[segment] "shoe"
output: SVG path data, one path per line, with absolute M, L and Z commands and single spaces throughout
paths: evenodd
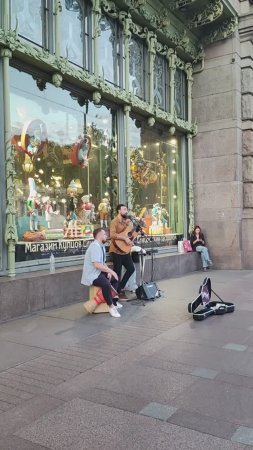
M 112 317 L 116 318 L 120 318 L 121 316 L 118 311 L 116 307 L 115 306 L 111 306 L 110 308 L 109 306 L 109 313 Z
M 205 267 L 204 266 L 203 271 L 207 271 L 207 267 Z
M 116 306 L 117 309 L 119 309 L 123 307 L 123 305 L 119 302 L 117 301 L 115 306 Z
M 210 266 L 214 265 L 213 264 L 213 263 L 210 259 L 208 262 L 209 267 Z
M 119 294 L 119 299 L 124 300 L 128 300 L 128 298 L 124 291 L 121 291 Z

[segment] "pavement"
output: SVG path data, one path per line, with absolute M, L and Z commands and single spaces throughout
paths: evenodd
M 160 299 L 143 304 L 139 300 L 123 304 L 121 320 L 112 318 L 107 314 L 87 316 L 81 303 L 57 309 L 48 310 L 5 323 L 0 324 L 0 450 L 179 450 L 253 450 L 253 271 L 217 271 L 210 271 L 213 289 L 225 300 L 236 303 L 235 313 L 219 316 L 213 316 L 202 322 L 195 322 L 187 311 L 188 302 L 193 300 L 204 277 L 203 273 L 199 272 L 179 278 L 162 281 L 157 284 L 164 294 Z

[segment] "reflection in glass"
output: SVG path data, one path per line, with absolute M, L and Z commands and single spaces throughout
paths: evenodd
M 145 69 L 145 54 L 143 42 L 140 40 L 134 38 L 130 40 L 129 49 L 130 58 L 129 65 L 129 72 L 130 70 L 129 79 L 129 91 L 142 99 L 146 98 L 145 97 L 145 83 L 144 79 Z
M 18 23 L 18 34 L 23 37 L 41 46 L 42 46 L 42 31 L 43 9 L 43 0 L 11 0 L 10 4 L 11 20 L 11 28 L 15 29 Z
M 99 225 L 98 206 L 107 197 L 112 212 L 118 202 L 118 172 L 116 115 L 104 106 L 96 107 L 90 102 L 81 107 L 71 93 L 48 84 L 44 92 L 39 91 L 32 77 L 15 69 L 11 69 L 11 107 L 12 141 L 16 154 L 16 199 L 17 223 L 19 242 L 28 242 L 34 240 L 45 241 L 56 241 L 60 239 L 83 239 L 91 237 L 93 228 Z M 38 218 L 35 222 L 39 234 L 34 236 L 35 228 L 31 229 L 30 220 L 34 204 Z
M 177 69 L 175 73 L 175 108 L 177 116 L 182 119 L 186 120 L 187 118 L 186 96 L 187 87 L 187 83 L 186 76 L 185 72 L 179 69 Z
M 182 213 L 183 209 L 182 192 L 182 181 L 181 158 L 179 143 L 179 138 L 171 138 L 165 130 L 157 129 L 152 129 L 144 127 L 138 129 L 134 120 L 130 119 L 129 123 L 130 129 L 130 140 L 132 187 L 132 202 L 135 214 L 143 216 L 145 221 L 145 232 L 148 234 L 167 234 L 176 233 L 181 234 L 183 231 L 183 224 Z
M 104 15 L 100 18 L 99 54 L 99 66 L 100 74 L 105 80 L 110 82 L 116 85 L 122 85 L 121 75 L 122 65 L 122 46 L 121 29 L 115 20 L 113 20 Z
M 154 65 L 154 104 L 160 107 L 161 109 L 165 109 L 166 95 L 166 68 L 167 70 L 165 58 L 159 55 L 156 55 Z
M 61 25 L 61 48 L 62 56 L 66 57 L 73 63 L 86 69 L 89 69 L 89 44 L 90 10 L 89 3 L 78 0 L 73 1 L 71 0 L 66 0 L 62 2 Z

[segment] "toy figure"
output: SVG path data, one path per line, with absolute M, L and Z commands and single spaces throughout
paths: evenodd
M 158 225 L 159 218 L 159 214 L 161 209 L 159 205 L 159 203 L 155 203 L 154 205 L 153 203 L 152 214 L 152 224 Z
M 31 191 L 27 201 L 27 204 L 28 212 L 30 216 L 30 231 L 38 231 L 38 209 L 40 204 L 36 191 Z
M 54 212 L 52 206 L 50 199 L 48 199 L 45 206 L 45 218 L 47 222 L 48 228 L 49 230 L 51 227 L 51 223 L 53 215 L 55 215 L 59 214 L 59 211 Z
M 80 137 L 76 143 L 72 145 L 71 154 L 71 160 L 73 165 L 75 166 L 79 166 L 83 168 L 88 166 L 88 161 L 90 156 L 91 148 L 91 140 L 90 136 L 86 135 L 82 138 Z
M 77 202 L 74 191 L 70 191 L 70 198 L 68 208 L 68 214 L 67 218 L 68 224 L 65 233 L 64 237 L 67 238 L 70 230 L 70 238 L 77 237 L 77 219 L 76 208 Z
M 106 228 L 108 225 L 108 216 L 111 209 L 109 202 L 109 199 L 105 198 L 104 197 L 98 207 L 98 209 L 100 220 L 101 227 L 105 226 Z
M 92 219 L 93 219 L 95 206 L 90 202 L 90 196 L 88 195 L 84 195 L 81 199 L 83 203 L 82 206 L 82 223 L 86 224 L 91 224 Z

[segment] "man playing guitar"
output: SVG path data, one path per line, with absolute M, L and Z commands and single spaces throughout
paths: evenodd
M 127 296 L 125 294 L 124 288 L 127 282 L 135 270 L 131 255 L 132 240 L 130 239 L 128 234 L 133 230 L 133 225 L 131 221 L 127 215 L 128 211 L 126 205 L 122 204 L 119 204 L 116 209 L 117 211 L 117 215 L 112 221 L 110 227 L 110 233 L 111 243 L 109 251 L 112 257 L 113 264 L 113 268 L 114 272 L 118 275 L 119 283 L 118 287 L 119 299 L 127 299 Z M 125 266 L 126 272 L 121 280 L 121 276 L 122 266 Z

